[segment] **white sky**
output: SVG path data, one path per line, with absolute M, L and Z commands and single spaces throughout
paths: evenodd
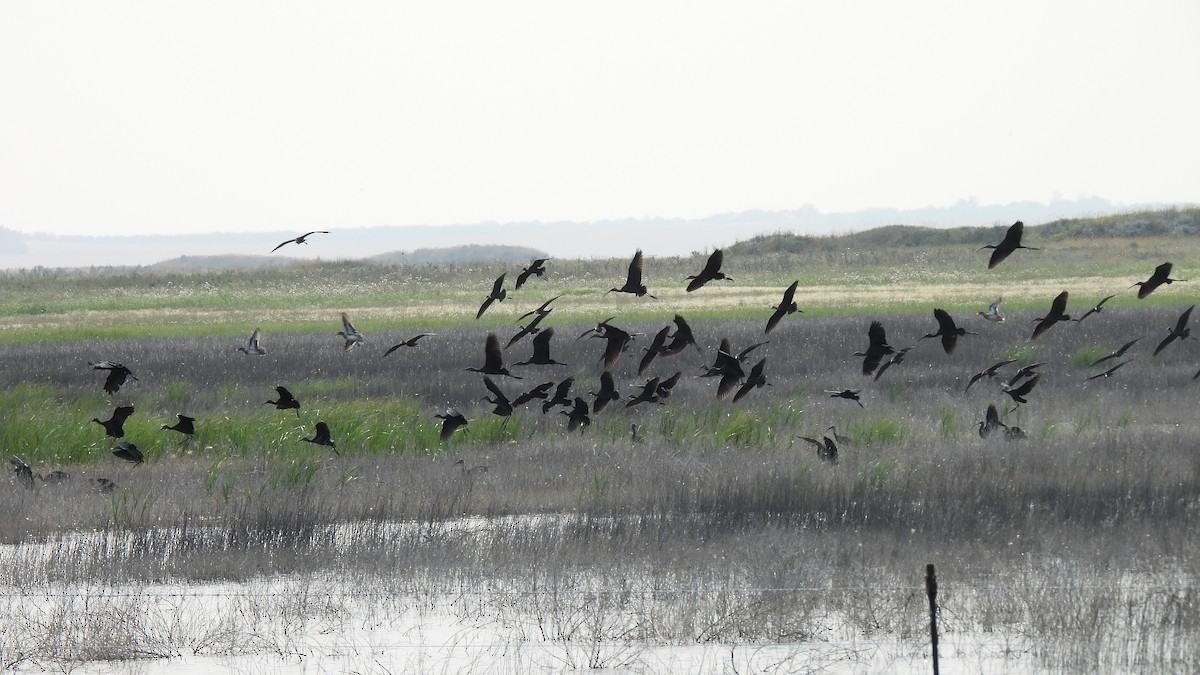
M 792 209 L 810 203 L 823 211 L 943 206 L 971 196 L 985 203 L 1099 196 L 1117 203 L 1200 202 L 1200 2 L 1174 2 L 561 2 L 66 2 L 9 0 L 0 4 L 0 226 L 27 232 L 122 233 L 329 229 L 360 226 L 637 217 L 693 217 L 749 209 Z

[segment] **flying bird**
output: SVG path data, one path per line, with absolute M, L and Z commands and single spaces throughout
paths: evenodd
M 656 377 L 646 382 L 639 393 L 631 397 L 629 401 L 626 403 L 625 408 L 629 408 L 644 402 L 658 402 L 659 398 L 657 393 L 660 380 Z
M 1121 357 L 1126 353 L 1126 351 L 1143 338 L 1145 336 L 1141 336 L 1124 344 L 1116 350 L 1108 355 L 1101 358 L 1089 364 L 1089 367 L 1093 367 L 1108 360 Z
M 594 398 L 592 410 L 592 414 L 598 414 L 604 410 L 610 402 L 616 401 L 620 399 L 620 395 L 615 385 L 614 379 L 610 371 L 606 370 L 600 374 L 600 387 L 599 391 L 593 394 Z
M 92 369 L 97 370 L 107 370 L 108 373 L 103 386 L 104 392 L 114 396 L 125 383 L 129 377 L 136 381 L 139 380 L 130 369 L 119 363 L 107 360 L 94 363 L 88 362 Z
M 551 298 L 543 303 L 539 307 L 527 312 L 516 319 L 516 322 L 535 314 L 542 318 L 547 315 L 553 310 L 548 306 L 556 300 L 563 296 L 561 294 L 552 298 Z
M 365 342 L 365 337 L 359 332 L 356 329 L 350 321 L 346 312 L 341 312 L 341 319 L 343 326 L 343 330 L 335 334 L 342 337 L 345 341 L 343 350 L 348 351 L 358 344 Z
M 1100 300 L 1093 308 L 1092 308 L 1073 321 L 1081 322 L 1089 316 L 1101 312 L 1104 304 L 1116 295 L 1110 295 Z
M 572 432 L 578 429 L 582 432 L 584 428 L 590 425 L 591 421 L 588 412 L 588 406 L 582 397 L 575 397 L 570 411 L 560 411 L 560 413 L 568 416 L 568 432 Z
M 416 347 L 419 340 L 425 337 L 435 336 L 437 334 L 426 333 L 422 333 L 394 345 L 384 352 L 381 358 L 385 357 L 402 347 Z
M 311 231 L 294 238 L 286 240 L 277 245 L 271 252 L 272 253 L 289 243 L 302 244 L 307 244 L 307 238 L 313 234 L 322 233 L 330 233 L 327 231 Z
M 777 325 L 784 316 L 798 312 L 803 313 L 803 310 L 798 309 L 797 304 L 794 300 L 794 295 L 798 285 L 798 280 L 792 283 L 784 292 L 782 300 L 774 309 L 773 313 L 768 320 L 764 333 L 770 333 Z
M 556 385 L 553 396 L 544 401 L 542 408 L 543 414 L 547 413 L 553 408 L 559 406 L 568 406 L 572 405 L 572 400 L 569 394 L 571 388 L 574 382 L 574 377 L 568 377 Z
M 554 382 L 546 382 L 536 386 L 530 390 L 518 395 L 518 397 L 512 401 L 512 406 L 518 406 L 523 405 L 528 402 L 535 399 L 540 399 L 545 400 L 549 394 L 550 389 L 554 387 Z
M 1120 368 L 1128 362 L 1121 362 L 1101 373 L 1091 376 L 1085 379 L 1088 381 L 1100 378 L 1106 378 L 1110 377 Z
M 656 392 L 660 402 L 664 402 L 668 399 L 672 392 L 674 387 L 678 384 L 682 376 L 682 371 L 676 371 L 673 375 L 665 379 L 661 380 L 658 384 Z
M 1191 312 L 1196 305 L 1191 306 L 1180 315 L 1176 323 L 1172 328 L 1168 329 L 1168 336 L 1162 340 L 1154 350 L 1152 355 L 1156 356 L 1175 340 L 1192 339 L 1197 339 L 1191 336 L 1190 329 L 1187 325 Z
M 540 322 L 550 313 L 548 311 L 544 313 L 538 313 L 511 338 L 505 346 L 505 349 L 511 347 L 527 335 L 536 334 L 542 330 L 539 326 Z
M 686 289 L 689 292 L 695 291 L 703 286 L 710 281 L 719 280 L 734 281 L 731 277 L 726 276 L 720 269 L 723 262 L 723 253 L 721 249 L 715 249 L 709 257 L 703 270 L 698 275 L 691 275 L 685 278 L 691 280 Z
M 1030 376 L 1036 373 L 1037 368 L 1045 364 L 1041 362 L 1037 362 L 1025 366 L 1017 370 L 1004 385 L 1011 386 L 1017 381 L 1024 377 Z
M 300 402 L 296 399 L 288 389 L 283 386 L 276 386 L 277 396 L 277 400 L 273 401 L 269 400 L 263 403 L 273 405 L 279 410 L 295 409 L 297 417 L 299 417 Z
M 649 294 L 646 286 L 642 283 L 643 267 L 643 254 L 639 248 L 636 252 L 629 266 L 626 280 L 623 286 L 619 288 L 613 288 L 606 292 L 605 295 L 611 292 L 631 293 L 639 297 L 646 295 L 656 299 L 656 296 Z
M 523 267 L 521 272 L 518 275 L 515 284 L 514 289 L 519 290 L 531 276 L 535 276 L 539 278 L 544 278 L 546 271 L 544 264 L 549 258 L 536 259 L 527 267 Z
M 609 323 L 614 317 L 610 317 L 583 334 L 578 339 L 589 336 L 606 340 L 605 351 L 601 358 L 604 370 L 610 370 L 619 359 L 620 355 L 625 351 L 633 337 L 632 334 Z
M 771 385 L 767 382 L 764 371 L 767 358 L 763 358 L 752 367 L 750 374 L 746 376 L 741 386 L 735 394 L 732 401 L 736 403 L 750 392 L 753 389 Z
M 134 406 L 120 406 L 115 408 L 109 419 L 104 421 L 94 417 L 92 421 L 103 426 L 107 435 L 114 438 L 120 438 L 124 436 L 124 431 L 123 424 L 135 411 Z
M 554 335 L 554 328 L 549 328 L 540 332 L 533 340 L 533 352 L 529 360 L 521 362 L 517 362 L 515 366 L 536 365 L 569 365 L 555 360 L 550 356 L 550 342 Z
M 1017 249 L 1022 248 L 1029 250 L 1040 250 L 1036 248 L 1023 246 L 1020 242 L 1022 237 L 1024 226 L 1023 221 L 1016 221 L 1013 225 L 1009 227 L 1003 240 L 998 245 L 985 245 L 979 250 L 990 249 L 994 249 L 989 261 L 988 268 L 990 269 L 995 267 L 1008 257 L 1011 253 Z
M 1008 427 L 1000 419 L 998 411 L 994 404 L 989 404 L 985 414 L 985 419 L 978 422 L 978 433 L 981 438 L 988 438 L 992 433 L 998 429 Z
M 869 346 L 865 352 L 859 352 L 854 355 L 864 357 L 862 368 L 863 376 L 870 376 L 879 365 L 885 355 L 894 354 L 895 350 L 887 343 L 886 334 L 880 321 L 872 321 L 868 330 Z
M 999 313 L 999 307 L 1002 302 L 1002 297 L 992 302 L 986 311 L 977 312 L 978 315 L 991 322 L 1005 322 L 1005 317 Z
M 483 399 L 491 403 L 495 406 L 492 412 L 496 415 L 507 419 L 514 411 L 514 406 L 507 397 L 491 378 L 485 375 L 483 381 L 488 390 L 492 393 L 492 397 L 486 397 Z
M 259 328 L 255 328 L 248 340 L 246 347 L 238 347 L 236 351 L 240 352 L 247 355 L 264 355 L 268 352 L 260 346 L 261 333 Z
M 1002 391 L 1010 396 L 1011 399 L 1018 404 L 1027 402 L 1026 397 L 1039 382 L 1041 375 L 1037 374 L 1030 379 L 1021 384 L 1020 386 L 1014 387 L 1007 385 L 1002 386 Z
M 469 367 L 464 370 L 494 375 L 502 375 L 518 379 L 522 378 L 509 372 L 504 366 L 502 353 L 496 333 L 492 332 L 487 335 L 485 346 L 485 362 L 481 368 Z
M 944 309 L 934 309 L 934 316 L 939 325 L 938 331 L 924 335 L 921 339 L 936 337 L 941 337 L 941 344 L 946 354 L 951 354 L 954 350 L 956 346 L 958 337 L 965 335 L 977 335 L 977 333 L 970 332 L 962 328 L 957 326 L 949 314 Z
M 1164 263 L 1156 267 L 1154 272 L 1150 278 L 1143 282 L 1135 282 L 1131 287 L 1139 285 L 1138 298 L 1143 299 L 1149 295 L 1160 286 L 1164 284 L 1170 284 L 1176 281 L 1187 281 L 1183 279 L 1173 279 L 1169 278 L 1172 268 L 1172 263 L 1168 262 Z
M 676 355 L 685 350 L 688 345 L 692 346 L 696 349 L 697 353 L 702 355 L 702 352 L 694 337 L 691 327 L 684 318 L 679 314 L 675 314 L 673 319 L 676 329 L 669 337 L 670 342 L 665 345 L 659 354 L 664 357 L 668 357 Z
M 162 425 L 160 430 L 172 430 L 188 436 L 194 435 L 195 431 L 194 424 L 195 418 L 181 414 L 176 414 L 177 422 L 173 425 Z
M 468 421 L 462 414 L 452 408 L 448 408 L 444 414 L 438 414 L 433 417 L 443 420 L 439 436 L 439 440 L 444 442 L 450 438 L 458 428 L 463 428 L 465 434 Z
M 502 301 L 507 297 L 507 292 L 503 287 L 503 283 L 505 279 L 506 273 L 503 273 L 495 279 L 492 289 L 481 305 L 476 315 L 477 321 L 493 302 Z
M 112 449 L 113 455 L 120 459 L 131 462 L 136 465 L 144 463 L 144 454 L 138 449 L 136 445 L 128 441 L 119 441 Z
M 1016 361 L 1015 359 L 1007 359 L 996 363 L 983 370 L 973 375 L 970 379 L 964 391 L 964 393 L 970 389 L 977 381 L 985 377 L 990 378 L 994 378 L 998 369 L 1003 367 Z
M 1047 315 L 1039 319 L 1032 335 L 1031 339 L 1036 339 L 1042 335 L 1057 323 L 1060 322 L 1070 321 L 1071 317 L 1065 313 L 1066 307 L 1068 300 L 1068 291 L 1062 291 L 1052 302 L 1051 308 Z
M 845 389 L 843 390 L 825 390 L 825 393 L 830 394 L 830 398 L 842 398 L 856 402 L 861 408 L 865 409 L 865 406 L 861 402 L 859 394 L 860 390 Z
M 312 438 L 305 438 L 299 439 L 302 441 L 329 447 L 336 455 L 340 456 L 335 443 L 331 437 L 330 429 L 326 422 L 318 420 L 315 424 L 315 430 Z
M 911 345 L 910 347 L 906 347 L 892 354 L 888 361 L 882 363 L 876 371 L 875 373 L 874 380 L 878 381 L 884 372 L 893 365 L 899 364 L 903 362 L 907 354 L 912 349 Z
M 639 363 L 637 374 L 639 377 L 644 373 L 656 356 L 662 353 L 669 333 L 671 329 L 670 325 L 664 327 L 657 333 L 648 347 L 644 348 L 645 353 Z
M 818 458 L 823 461 L 836 465 L 838 462 L 838 448 L 836 442 L 826 435 L 820 440 L 805 436 L 798 436 L 798 438 L 814 445 L 817 449 Z

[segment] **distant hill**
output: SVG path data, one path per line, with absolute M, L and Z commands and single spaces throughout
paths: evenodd
M 183 256 L 144 266 L 145 269 L 164 273 L 181 273 L 211 271 L 245 270 L 289 266 L 297 263 L 296 259 L 272 257 L 260 255 L 209 255 L 207 256 Z
M 526 263 L 536 258 L 548 258 L 550 254 L 538 249 L 519 246 L 487 245 L 473 245 L 468 245 L 440 248 L 419 248 L 411 252 L 395 251 L 365 258 L 369 262 L 380 264 L 408 265 L 421 264 L 458 264 L 482 262 Z

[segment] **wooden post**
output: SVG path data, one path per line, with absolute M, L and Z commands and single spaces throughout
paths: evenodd
M 937 584 L 935 572 L 935 568 L 933 564 L 927 564 L 926 573 L 926 589 L 929 600 L 930 618 L 930 629 L 932 652 L 933 675 L 939 675 L 938 646 L 937 611 L 936 599 L 937 591 Z

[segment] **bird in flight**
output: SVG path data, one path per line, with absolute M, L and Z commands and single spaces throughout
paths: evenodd
M 1073 321 L 1081 322 L 1089 316 L 1101 312 L 1104 304 L 1116 295 L 1110 295 L 1100 300 L 1093 308 L 1092 308 Z
M 798 285 L 798 280 L 792 283 L 784 292 L 782 300 L 774 309 L 773 313 L 768 320 L 764 333 L 770 333 L 777 325 L 783 317 L 789 314 L 804 311 L 798 309 L 797 304 L 794 300 L 794 295 Z
M 656 296 L 649 293 L 647 287 L 642 283 L 643 269 L 643 252 L 638 248 L 628 268 L 627 278 L 623 286 L 619 288 L 612 288 L 604 294 L 606 295 L 611 292 L 617 292 L 630 293 L 639 297 L 646 295 L 657 300 Z
M 998 245 L 985 245 L 978 250 L 990 249 L 994 249 L 989 261 L 988 268 L 990 269 L 995 267 L 1003 261 L 1014 251 L 1019 248 L 1023 248 L 1029 250 L 1040 250 L 1036 248 L 1023 246 L 1020 242 L 1023 233 L 1024 225 L 1022 221 L 1016 221 L 1013 225 L 1009 227 L 1003 240 Z
M 341 312 L 341 318 L 343 326 L 343 331 L 336 332 L 336 335 L 343 337 L 345 341 L 344 350 L 349 351 L 359 343 L 365 342 L 365 337 L 360 333 L 356 329 L 349 319 L 347 313 Z
M 1069 295 L 1067 291 L 1062 291 L 1052 302 L 1051 308 L 1047 315 L 1039 319 L 1031 338 L 1036 339 L 1042 335 L 1058 322 L 1070 321 L 1071 317 L 1065 313 Z
M 838 462 L 838 448 L 835 441 L 828 436 L 823 436 L 822 440 L 818 440 L 814 438 L 805 436 L 798 436 L 798 438 L 812 444 L 817 448 L 818 458 L 822 460 L 836 465 Z
M 1160 286 L 1166 284 L 1170 284 L 1176 281 L 1187 281 L 1183 279 L 1171 279 L 1169 276 L 1172 269 L 1172 262 L 1165 262 L 1157 266 L 1151 277 L 1147 280 L 1143 282 L 1136 282 L 1130 287 L 1139 286 L 1138 299 L 1144 299 Z
M 264 355 L 268 352 L 260 346 L 261 331 L 257 327 L 252 333 L 248 340 L 246 347 L 238 347 L 237 351 L 247 355 Z
M 476 319 L 478 320 L 486 310 L 490 307 L 493 302 L 502 301 L 507 297 L 507 291 L 502 287 L 507 273 L 502 273 L 499 277 L 495 279 L 493 286 L 489 294 L 485 299 L 477 312 Z
M 443 420 L 439 435 L 439 441 L 447 441 L 459 428 L 463 428 L 465 434 L 468 421 L 462 414 L 452 408 L 448 408 L 444 414 L 438 414 L 433 417 Z
M 976 423 L 979 425 L 978 433 L 981 438 L 988 438 L 992 433 L 998 429 L 1003 428 L 1007 429 L 1007 425 L 1000 420 L 998 410 L 994 404 L 989 404 L 985 414 L 985 419 Z
M 864 357 L 862 372 L 865 377 L 871 375 L 879 365 L 885 355 L 894 354 L 895 350 L 887 343 L 886 334 L 880 321 L 872 321 L 868 330 L 869 346 L 865 352 L 859 352 L 854 355 Z
M 323 421 L 316 421 L 314 435 L 312 438 L 302 438 L 300 440 L 318 445 L 328 446 L 335 454 L 341 456 L 336 447 L 336 443 L 332 440 L 329 426 Z
M 744 381 L 738 390 L 734 395 L 733 402 L 736 403 L 750 392 L 752 389 L 770 385 L 765 376 L 764 371 L 767 358 L 763 358 L 753 366 L 749 375 L 745 377 Z
M 522 379 L 521 377 L 513 374 L 504 366 L 502 353 L 496 333 L 488 333 L 485 344 L 485 361 L 483 366 L 478 368 L 474 367 L 469 367 L 464 370 L 486 374 L 507 376 L 516 379 Z
M 1140 336 L 1124 344 L 1116 350 L 1108 355 L 1101 358 L 1089 364 L 1089 367 L 1093 367 L 1111 359 L 1118 358 L 1124 355 L 1126 351 L 1143 338 L 1145 336 Z
M 1106 378 L 1110 377 L 1120 368 L 1128 362 L 1121 362 L 1101 373 L 1086 378 L 1088 381 L 1100 378 Z
M 381 358 L 385 357 L 402 347 L 416 347 L 418 342 L 421 338 L 433 336 L 436 334 L 426 333 L 422 333 L 399 343 L 391 347 L 383 354 Z
M 105 392 L 111 395 L 116 394 L 125 383 L 128 377 L 136 381 L 139 379 L 133 374 L 130 369 L 119 363 L 105 360 L 100 362 L 94 363 L 89 362 L 89 365 L 96 370 L 107 370 L 108 374 L 105 380 L 103 387 Z
M 311 231 L 296 237 L 282 242 L 275 247 L 271 252 L 272 253 L 276 251 L 280 248 L 290 243 L 301 244 L 307 244 L 307 238 L 313 234 L 322 233 L 330 233 L 327 231 Z
M 172 430 L 188 436 L 194 435 L 195 431 L 194 426 L 195 418 L 181 414 L 176 414 L 177 420 L 176 425 L 162 425 L 160 430 Z
M 554 335 L 554 328 L 549 328 L 541 331 L 538 335 L 533 338 L 533 352 L 529 360 L 515 363 L 516 366 L 535 365 L 569 365 L 555 360 L 550 356 L 550 342 Z
M 1191 312 L 1195 306 L 1194 304 L 1182 313 L 1173 327 L 1168 329 L 1168 336 L 1162 340 L 1152 353 L 1156 356 L 1175 340 L 1192 339 L 1197 339 L 1191 336 L 1190 330 L 1187 326 Z
M 1007 359 L 996 363 L 981 371 L 973 375 L 970 379 L 964 391 L 964 393 L 971 388 L 971 386 L 984 377 L 994 378 L 998 369 L 1003 367 L 1016 361 L 1015 359 Z
M 1002 297 L 992 302 L 986 311 L 977 312 L 978 315 L 991 322 L 1005 322 L 1005 317 L 999 313 L 998 309 L 1002 301 Z
M 115 408 L 112 414 L 108 420 L 102 421 L 97 418 L 93 418 L 93 422 L 97 423 L 104 427 L 107 435 L 114 438 L 120 438 L 124 436 L 123 424 L 135 411 L 134 406 L 120 406 Z
M 715 249 L 709 257 L 703 270 L 698 275 L 690 275 L 685 278 L 691 280 L 686 289 L 689 292 L 695 291 L 703 286 L 710 281 L 719 280 L 734 281 L 731 277 L 726 276 L 720 269 L 723 262 L 723 251 L 720 249 Z
M 825 393 L 830 394 L 830 398 L 842 398 L 856 402 L 861 407 L 865 409 L 865 407 L 861 402 L 859 394 L 860 390 L 845 389 L 843 390 L 825 390 Z
M 1036 373 L 1034 376 L 1017 387 L 1013 387 L 1007 384 L 1002 386 L 1002 391 L 1010 396 L 1011 399 L 1018 404 L 1027 402 L 1026 396 L 1030 393 L 1033 388 L 1039 383 L 1041 375 Z
M 954 350 L 956 346 L 958 337 L 965 335 L 978 335 L 975 333 L 967 331 L 963 328 L 957 326 L 949 314 L 944 309 L 933 309 L 935 318 L 938 322 L 940 328 L 936 332 L 924 335 L 921 339 L 936 337 L 940 336 L 942 346 L 946 354 L 951 354 Z
M 544 264 L 549 258 L 543 259 L 536 259 L 527 267 L 523 267 L 516 280 L 514 288 L 518 290 L 523 286 L 530 276 L 535 276 L 539 278 L 543 278 L 546 271 Z
M 298 418 L 299 416 L 300 403 L 286 387 L 280 385 L 275 387 L 278 395 L 277 400 L 264 402 L 264 404 L 274 405 L 278 410 L 294 409 Z
M 136 465 L 144 463 L 144 457 L 142 452 L 138 449 L 136 445 L 128 441 L 119 441 L 112 449 L 112 453 L 119 458 L 130 462 Z

